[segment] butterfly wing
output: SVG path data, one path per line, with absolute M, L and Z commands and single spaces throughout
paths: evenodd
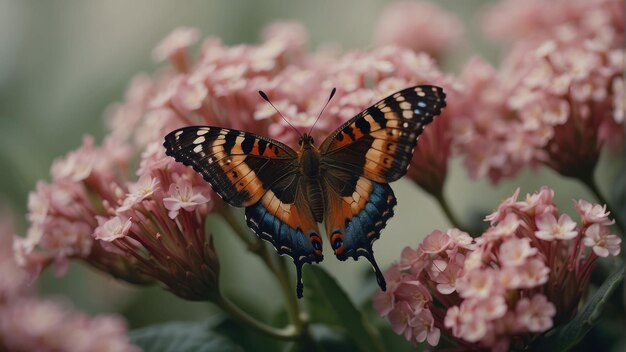
M 303 290 L 301 266 L 305 263 L 319 262 L 323 260 L 322 249 L 322 240 L 319 234 L 319 229 L 305 195 L 305 179 L 299 174 L 293 174 L 279 181 L 277 185 L 268 191 L 257 204 L 246 208 L 246 220 L 249 227 L 262 238 L 271 242 L 280 254 L 287 254 L 293 258 L 297 274 L 297 296 L 301 299 Z
M 212 187 L 217 194 L 227 203 L 236 207 L 243 207 L 250 206 L 258 202 L 265 193 L 283 176 L 298 173 L 297 153 L 287 146 L 281 143 L 262 136 L 230 129 L 208 126 L 191 126 L 175 130 L 168 134 L 165 138 L 164 146 L 167 154 L 183 164 L 193 167 Z
M 173 131 L 165 137 L 166 154 L 173 157 L 178 161 L 195 169 L 229 205 L 246 208 L 246 220 L 249 227 L 260 237 L 272 243 L 280 254 L 287 254 L 293 258 L 298 274 L 298 296 L 302 296 L 301 268 L 304 263 L 318 262 L 322 260 L 322 242 L 317 224 L 314 219 L 308 203 L 303 194 L 303 181 L 300 174 L 297 153 L 287 146 L 271 139 L 253 134 L 229 129 L 207 126 L 190 126 Z
M 393 213 L 393 208 L 396 204 L 396 199 L 388 183 L 396 180 L 405 174 L 413 154 L 413 150 L 422 131 L 445 106 L 445 94 L 441 88 L 433 86 L 417 86 L 400 91 L 378 102 L 341 126 L 323 142 L 321 148 L 321 166 L 324 171 L 328 210 L 325 216 L 326 231 L 336 256 L 342 260 L 364 256 L 373 264 L 380 287 L 385 290 L 384 279 L 373 257 L 372 242 L 380 237 L 380 232 Z
M 380 287 L 385 291 L 386 287 L 384 278 L 373 256 L 372 244 L 379 236 L 381 230 L 385 227 L 387 222 L 394 214 L 393 208 L 396 204 L 396 199 L 390 186 L 386 183 L 379 183 L 360 176 L 351 175 L 341 171 L 326 176 L 326 188 L 327 212 L 325 216 L 326 232 L 337 259 L 344 261 L 351 256 L 355 260 L 362 256 L 369 260 L 373 267 Z
M 445 106 L 445 94 L 440 87 L 430 86 L 417 86 L 397 92 L 380 101 L 353 118 L 340 127 L 324 141 L 320 149 L 322 156 L 322 165 L 330 169 L 341 169 L 364 175 L 369 179 L 377 182 L 386 183 L 397 180 L 405 174 L 410 161 L 418 138 L 426 125 L 433 121 L 433 118 L 441 113 L 441 109 Z

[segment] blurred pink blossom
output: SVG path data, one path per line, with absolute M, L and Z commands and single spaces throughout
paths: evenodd
M 126 323 L 121 317 L 114 315 L 99 315 L 92 317 L 73 309 L 65 303 L 55 300 L 37 298 L 34 294 L 34 286 L 32 281 L 16 261 L 12 252 L 14 237 L 13 221 L 4 208 L 0 208 L 0 351 L 69 351 L 84 352 L 96 350 L 101 351 L 140 351 L 136 347 L 129 344 Z
M 140 351 L 138 347 L 130 345 L 128 341 L 126 323 L 121 317 L 113 315 L 98 315 L 94 317 L 89 317 L 84 313 L 76 311 L 63 302 L 52 300 L 43 300 L 32 297 L 24 297 L 12 301 L 8 304 L 0 306 L 0 349 L 11 351 L 74 351 L 78 352 L 99 351 L 107 352 Z
M 416 52 L 424 52 L 437 59 L 441 59 L 450 51 L 462 41 L 463 27 L 460 21 L 453 15 L 445 11 L 434 2 L 426 1 L 400 1 L 395 2 L 384 9 L 374 29 L 374 42 L 380 46 L 395 45 L 410 49 Z
M 176 67 L 181 71 L 186 71 L 188 64 L 188 59 L 185 50 L 199 40 L 201 34 L 199 30 L 195 28 L 185 27 L 180 27 L 175 30 L 160 42 L 153 52 L 153 57 L 155 61 L 160 62 L 169 59 L 172 63 Z
M 602 37 L 606 38 L 623 35 L 624 23 L 624 4 L 622 0 L 530 0 L 522 2 L 514 0 L 502 0 L 486 7 L 481 22 L 486 33 L 494 39 L 505 42 L 523 38 L 526 39 L 541 40 L 558 32 L 565 34 L 572 31 L 573 26 L 586 37 Z M 580 40 L 582 37 L 570 36 L 574 40 Z M 614 30 L 606 30 L 613 27 Z
M 567 214 L 561 214 L 553 202 L 554 191 L 544 186 L 539 192 L 527 195 L 523 201 L 518 200 L 519 190 L 499 205 L 496 211 L 487 217 L 491 225 L 481 236 L 469 241 L 453 241 L 450 237 L 466 237 L 455 230 L 446 233 L 436 230 L 429 234 L 416 250 L 407 247 L 402 252 L 399 263 L 391 267 L 386 274 L 394 284 L 389 285 L 386 292 L 379 291 L 373 296 L 374 307 L 380 315 L 388 317 L 395 332 L 403 335 L 409 341 L 416 343 L 426 340 L 432 346 L 436 346 L 441 333 L 460 348 L 471 349 L 525 349 L 524 341 L 531 341 L 554 326 L 565 322 L 574 316 L 586 291 L 595 261 L 598 257 L 618 256 L 621 240 L 616 236 L 610 234 L 606 222 L 586 223 L 583 218 L 578 225 Z

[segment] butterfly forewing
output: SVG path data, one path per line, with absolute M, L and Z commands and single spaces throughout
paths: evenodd
M 328 170 L 339 169 L 349 170 L 354 173 L 361 174 L 374 181 L 387 183 L 397 180 L 405 174 L 419 136 L 426 125 L 433 121 L 433 118 L 441 113 L 441 109 L 445 106 L 445 94 L 441 88 L 433 86 L 417 86 L 400 91 L 378 102 L 341 126 L 324 141 L 320 149 L 322 156 L 322 163 Z
M 260 136 L 235 130 L 208 126 L 190 126 L 173 131 L 166 136 L 164 144 L 167 154 L 186 165 L 191 166 L 211 184 L 216 193 L 220 195 L 228 204 L 238 207 L 248 206 L 257 203 L 265 193 L 280 177 L 298 172 L 297 153 L 287 146 L 276 141 Z

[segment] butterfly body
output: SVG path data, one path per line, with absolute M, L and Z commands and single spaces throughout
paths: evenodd
M 165 137 L 166 152 L 178 161 L 191 166 L 211 184 L 216 193 L 232 206 L 245 207 L 246 224 L 260 237 L 272 243 L 279 253 L 291 256 L 296 264 L 298 279 L 297 294 L 302 297 L 301 267 L 305 263 L 317 263 L 323 259 L 322 240 L 318 224 L 323 223 L 327 237 L 336 257 L 341 260 L 363 256 L 372 263 L 380 287 L 384 290 L 386 286 L 383 276 L 374 259 L 372 245 L 393 214 L 396 199 L 388 183 L 396 180 L 405 174 L 419 135 L 445 105 L 445 95 L 441 88 L 432 86 L 417 86 L 400 91 L 382 100 L 345 123 L 323 141 L 319 149 L 310 135 L 304 134 L 300 137 L 298 151 L 266 137 L 224 128 L 208 126 L 192 126 L 173 131 Z

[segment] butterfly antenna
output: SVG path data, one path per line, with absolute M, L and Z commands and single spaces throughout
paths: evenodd
M 326 103 L 320 112 L 317 118 L 314 123 L 311 127 L 308 133 L 310 135 L 316 123 L 317 123 L 321 116 L 323 112 L 332 99 L 336 92 L 336 88 L 333 88 L 329 97 Z
M 274 105 L 270 100 L 268 96 L 263 91 L 259 90 L 258 92 L 260 96 L 274 108 L 277 113 L 278 111 L 278 113 L 288 125 L 292 127 L 299 135 L 299 136 L 303 136 L 302 135 L 298 130 L 298 129 L 293 126 L 284 116 Z

